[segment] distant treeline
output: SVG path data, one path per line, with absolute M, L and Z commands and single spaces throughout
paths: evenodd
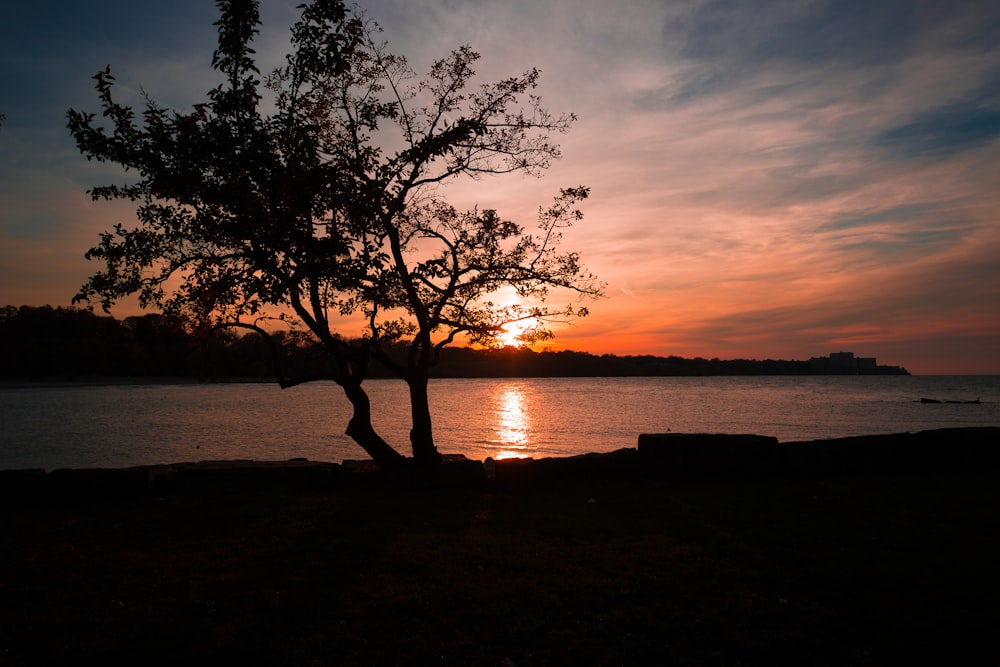
M 74 379 L 93 377 L 169 377 L 188 378 L 273 376 L 274 370 L 265 346 L 251 337 L 236 335 L 230 331 L 220 331 L 206 340 L 191 335 L 180 325 L 163 316 L 154 314 L 118 319 L 75 308 L 27 307 L 6 306 L 0 313 L 0 378 L 37 378 L 52 377 Z
M 178 323 L 158 314 L 129 317 L 121 321 L 82 309 L 8 306 L 0 310 L 0 379 L 131 377 L 210 379 L 274 379 L 275 367 L 269 351 L 256 334 L 242 335 L 233 330 L 221 330 L 208 337 L 192 335 Z M 488 350 L 454 347 L 443 349 L 441 363 L 433 374 L 438 377 L 569 377 L 757 375 L 819 375 L 855 372 L 833 366 L 818 358 L 809 361 L 689 359 L 679 357 L 596 355 L 574 351 L 538 352 L 523 348 Z M 315 348 L 294 335 L 281 332 L 274 334 L 281 348 L 281 362 L 288 374 L 320 368 L 328 361 Z M 902 367 L 877 366 L 866 374 L 908 374 Z M 389 377 L 387 370 L 373 363 L 369 377 Z M 402 346 L 393 352 L 403 354 Z
M 856 374 L 852 371 L 827 364 L 821 359 L 806 361 L 784 360 L 729 360 L 654 356 L 650 355 L 622 356 L 608 354 L 600 355 L 573 351 L 537 352 L 529 349 L 507 348 L 486 351 L 467 348 L 445 348 L 438 377 L 592 377 L 659 376 L 811 375 Z M 878 366 L 861 374 L 909 374 L 901 367 Z

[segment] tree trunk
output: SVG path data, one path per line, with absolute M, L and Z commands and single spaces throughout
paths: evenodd
M 378 435 L 371 424 L 371 409 L 369 397 L 359 384 L 344 383 L 343 387 L 345 394 L 353 407 L 353 414 L 348 424 L 346 432 L 376 463 L 383 470 L 398 468 L 406 464 L 407 460 Z
M 424 374 L 415 374 L 407 379 L 410 396 L 412 425 L 410 437 L 414 462 L 418 465 L 431 465 L 440 463 L 441 457 L 434 443 L 428 397 L 428 377 Z

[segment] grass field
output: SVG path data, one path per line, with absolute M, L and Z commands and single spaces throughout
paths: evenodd
M 564 477 L 516 487 L 476 484 L 462 488 L 409 488 L 374 474 L 326 489 L 221 477 L 118 499 L 83 496 L 5 498 L 0 513 L 0 663 L 13 665 L 234 663 L 298 665 L 449 664 L 463 665 L 774 664 L 998 664 L 997 488 L 993 470 L 946 474 L 803 476 L 750 480 L 660 480 L 636 476 Z

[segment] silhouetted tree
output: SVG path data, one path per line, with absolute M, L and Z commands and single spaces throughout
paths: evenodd
M 556 253 L 560 228 L 582 216 L 572 205 L 588 195 L 585 187 L 563 190 L 553 207 L 541 211 L 539 237 L 534 237 L 492 210 L 461 212 L 426 193 L 437 184 L 459 176 L 519 172 L 538 174 L 560 153 L 548 136 L 569 129 L 573 115 L 552 116 L 530 92 L 537 86 L 538 70 L 470 90 L 478 54 L 464 46 L 433 65 L 428 75 L 420 80 L 403 57 L 391 53 L 368 32 L 354 49 L 349 70 L 312 86 L 315 96 L 299 107 L 320 130 L 326 152 L 334 156 L 347 180 L 353 220 L 364 233 L 358 256 L 364 257 L 355 292 L 369 323 L 366 341 L 374 355 L 408 383 L 410 394 L 412 425 L 410 440 L 415 459 L 437 460 L 427 395 L 429 369 L 439 362 L 439 350 L 463 333 L 473 343 L 491 343 L 511 321 L 531 321 L 522 339 L 539 339 L 552 335 L 544 324 L 554 319 L 585 315 L 587 309 L 555 308 L 542 305 L 550 287 L 561 287 L 592 296 L 601 292 L 597 281 L 581 269 L 576 253 Z M 289 67 L 274 73 L 268 84 L 278 92 L 279 107 L 296 101 L 296 70 Z M 527 304 L 499 305 L 489 299 L 501 288 L 513 288 Z M 385 346 L 408 336 L 413 337 L 402 363 L 385 352 Z M 400 147 L 392 154 L 373 144 L 376 136 L 380 143 Z M 527 96 L 527 108 L 517 107 Z
M 462 333 L 487 342 L 509 321 L 533 317 L 533 335 L 546 335 L 545 321 L 586 313 L 571 308 L 547 309 L 540 304 L 549 287 L 565 287 L 593 295 L 600 289 L 581 269 L 575 254 L 555 254 L 558 229 L 580 215 L 570 207 L 587 193 L 583 187 L 564 191 L 554 208 L 543 211 L 541 237 L 534 238 L 490 211 L 459 214 L 429 196 L 429 189 L 458 175 L 543 171 L 559 152 L 548 136 L 569 129 L 573 115 L 551 116 L 532 93 L 539 76 L 535 70 L 469 91 L 477 54 L 465 46 L 438 62 L 419 82 L 404 59 L 373 39 L 378 27 L 350 13 L 340 0 L 316 0 L 301 7 L 301 17 L 292 30 L 292 52 L 262 87 L 251 44 L 260 20 L 255 0 L 220 0 L 219 40 L 212 64 L 227 79 L 189 113 L 171 112 L 148 98 L 139 123 L 134 110 L 113 100 L 110 66 L 95 76 L 103 114 L 113 128 L 96 127 L 94 114 L 69 111 L 69 129 L 87 158 L 115 163 L 139 174 L 136 182 L 94 188 L 92 197 L 138 201 L 138 228 L 115 225 L 87 255 L 105 264 L 82 288 L 76 299 L 99 299 L 105 309 L 122 296 L 138 293 L 142 306 L 154 306 L 202 331 L 221 326 L 251 329 L 271 346 L 282 387 L 322 378 L 339 382 L 355 410 L 346 432 L 384 467 L 398 465 L 403 458 L 372 429 L 369 399 L 362 388 L 372 354 L 386 361 L 385 346 L 407 335 L 415 337 L 404 364 L 388 363 L 409 383 L 413 408 L 412 454 L 419 463 L 437 461 L 426 398 L 427 373 L 441 347 Z M 261 318 L 278 310 L 288 323 L 303 327 L 334 360 L 334 368 L 286 377 L 274 339 L 261 327 Z M 367 335 L 352 344 L 334 332 L 342 317 L 359 314 L 367 318 Z M 508 285 L 534 304 L 499 308 L 486 296 Z M 264 90 L 271 90 L 273 106 L 261 103 Z M 443 250 L 427 251 L 429 242 L 441 243 Z
M 583 187 L 564 190 L 553 206 L 540 212 L 540 236 L 527 235 L 522 227 L 499 217 L 494 210 L 461 213 L 440 201 L 414 207 L 391 221 L 387 228 L 399 232 L 386 234 L 387 246 L 392 262 L 377 283 L 388 299 L 372 300 L 377 307 L 385 304 L 403 309 L 408 317 L 401 320 L 378 319 L 377 308 L 370 311 L 370 329 L 376 357 L 406 380 L 410 393 L 412 423 L 411 438 L 414 450 L 435 450 L 427 393 L 429 370 L 440 362 L 440 350 L 461 334 L 474 343 L 493 345 L 508 323 L 522 322 L 527 325 L 518 338 L 525 342 L 546 339 L 552 335 L 546 324 L 554 320 L 586 315 L 586 308 L 551 307 L 543 303 L 551 287 L 564 288 L 595 297 L 602 287 L 581 268 L 576 253 L 556 253 L 560 227 L 582 217 L 573 205 L 588 194 Z M 404 359 L 398 362 L 384 354 L 381 341 L 394 339 L 404 333 L 413 335 Z M 492 301 L 494 291 L 502 287 L 513 288 L 521 302 L 502 306 Z
M 95 125 L 95 114 L 69 111 L 69 128 L 86 158 L 115 163 L 138 173 L 137 182 L 93 188 L 94 199 L 127 199 L 138 202 L 138 228 L 115 225 L 87 255 L 106 264 L 81 289 L 75 300 L 99 298 L 105 309 L 125 295 L 138 293 L 142 307 L 154 306 L 206 333 L 214 326 L 239 326 L 261 333 L 278 355 L 276 346 L 259 324 L 269 307 L 288 308 L 315 336 L 337 363 L 335 371 L 286 377 L 278 366 L 281 387 L 317 379 L 331 379 L 341 384 L 354 410 L 346 432 L 385 468 L 400 464 L 403 458 L 372 429 L 369 399 L 361 387 L 369 361 L 365 351 L 349 346 L 332 333 L 331 314 L 354 311 L 352 287 L 360 258 L 352 255 L 353 245 L 364 242 L 344 212 L 344 177 L 335 162 L 325 157 L 318 127 L 305 120 L 299 108 L 315 96 L 311 87 L 350 69 L 350 60 L 365 31 L 362 22 L 349 16 L 343 3 L 320 0 L 302 8 L 301 20 L 292 29 L 294 53 L 288 58 L 295 88 L 274 115 L 261 110 L 261 83 L 251 44 L 259 23 L 258 3 L 250 0 L 220 0 L 219 40 L 211 65 L 225 76 L 225 82 L 208 93 L 208 99 L 186 113 L 168 111 L 148 97 L 140 124 L 133 109 L 114 100 L 111 66 L 95 75 L 104 118 L 111 122 L 111 131 Z

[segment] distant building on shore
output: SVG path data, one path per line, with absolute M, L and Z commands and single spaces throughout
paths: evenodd
M 906 370 L 899 367 L 879 366 L 875 357 L 856 357 L 853 352 L 833 352 L 828 357 L 812 357 L 809 361 L 810 366 L 816 369 L 827 373 L 838 374 L 906 374 Z

